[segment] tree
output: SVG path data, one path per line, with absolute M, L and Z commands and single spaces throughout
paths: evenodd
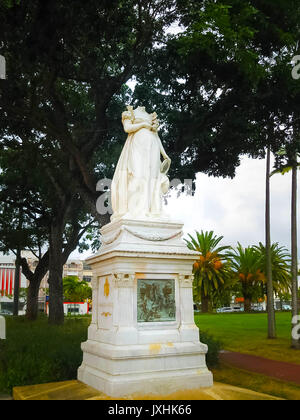
M 261 284 L 266 282 L 265 276 L 261 270 L 262 260 L 262 256 L 260 252 L 253 247 L 249 247 L 243 248 L 239 242 L 237 248 L 237 249 L 227 255 L 231 258 L 231 259 L 236 278 L 240 283 L 242 292 L 244 299 L 244 308 L 245 312 L 251 312 L 251 304 L 255 298 L 261 297 L 262 293 Z
M 82 230 L 76 215 L 88 210 L 98 221 L 100 225 L 109 220 L 97 214 L 95 204 L 97 199 L 96 184 L 97 177 L 109 177 L 113 171 L 119 149 L 116 125 L 118 121 L 112 111 L 120 115 L 128 96 L 123 86 L 127 80 L 131 78 L 156 42 L 163 38 L 163 28 L 176 19 L 175 2 L 170 0 L 145 2 L 116 0 L 106 2 L 90 1 L 84 4 L 78 0 L 68 3 L 57 0 L 32 0 L 28 2 L 12 3 L 10 8 L 0 9 L 0 17 L 2 24 L 0 44 L 2 54 L 6 57 L 8 78 L 0 82 L 0 106 L 5 118 L 0 120 L 1 149 L 14 147 L 27 166 L 32 159 L 30 149 L 37 160 L 31 167 L 38 186 L 43 191 L 42 200 L 43 211 L 46 210 L 49 269 L 50 309 L 49 322 L 63 323 L 62 290 L 62 267 L 67 253 L 71 248 L 69 243 L 65 245 L 65 229 L 68 224 L 77 228 L 70 236 L 76 248 Z M 30 270 L 25 270 L 30 278 Z
M 3 159 L 5 154 L 1 153 L 0 164 L 2 171 L 0 175 L 0 227 L 1 231 L 0 246 L 0 250 L 5 253 L 12 252 L 16 255 L 16 268 L 15 279 L 19 278 L 18 272 L 21 266 L 23 273 L 29 282 L 27 305 L 27 317 L 32 320 L 37 318 L 38 312 L 38 292 L 41 281 L 48 271 L 49 263 L 49 256 L 47 252 L 43 253 L 42 249 L 45 244 L 47 239 L 45 227 L 40 225 L 38 221 L 39 218 L 37 214 L 32 214 L 32 210 L 37 204 L 36 195 L 30 195 L 31 198 L 26 197 L 26 192 L 22 187 L 24 184 L 15 183 L 16 179 L 12 172 L 19 170 L 13 165 L 8 175 Z M 33 251 L 37 257 L 39 261 L 34 271 L 30 270 L 26 259 L 21 257 L 21 251 L 27 249 Z M 18 283 L 16 280 L 14 294 L 14 314 L 17 315 L 18 311 Z M 25 203 L 28 198 L 29 207 L 25 208 Z
M 278 243 L 273 243 L 270 247 L 271 266 L 272 278 L 272 287 L 274 291 L 277 295 L 290 293 L 291 289 L 291 280 L 290 265 L 291 257 L 286 248 L 280 247 Z M 260 254 L 262 256 L 260 269 L 266 277 L 266 262 L 267 256 L 266 247 L 260 242 L 259 245 L 254 247 Z
M 298 42 L 299 10 L 295 1 L 278 1 L 275 8 L 272 2 L 267 0 L 263 2 L 238 0 L 220 1 L 209 0 L 201 2 L 194 0 L 181 0 L 179 4 L 178 20 L 181 26 L 181 32 L 168 38 L 162 49 L 157 49 L 145 64 L 137 76 L 138 83 L 134 96 L 135 100 L 149 103 L 163 119 L 164 125 L 162 136 L 166 144 L 170 144 L 172 161 L 171 176 L 177 177 L 184 161 L 186 178 L 200 171 L 215 176 L 234 176 L 236 167 L 240 164 L 240 155 L 249 154 L 254 157 L 265 157 L 265 147 L 271 146 L 275 150 L 285 138 L 265 135 L 270 129 L 270 113 L 282 105 L 280 94 L 282 88 L 278 75 L 272 71 L 273 63 L 284 65 L 288 75 L 290 67 L 288 63 L 289 49 Z M 155 89 L 151 88 L 155 80 Z
M 7 60 L 9 79 L 3 85 L 2 105 L 7 114 L 5 124 L 16 130 L 16 109 L 22 114 L 19 130 L 27 127 L 45 136 L 49 136 L 60 145 L 60 152 L 70 157 L 72 162 L 71 171 L 77 187 L 95 217 L 96 183 L 93 156 L 96 150 L 107 149 L 116 142 L 108 134 L 108 130 L 114 121 L 109 121 L 108 109 L 114 96 L 119 94 L 123 86 L 135 73 L 157 41 L 163 39 L 163 29 L 176 19 L 175 0 L 151 1 L 115 0 L 101 3 L 92 0 L 84 4 L 78 0 L 68 3 L 57 0 L 46 1 L 32 0 L 24 4 L 23 2 L 3 12 L 1 19 L 3 23 L 1 35 L 3 44 L 2 51 Z M 14 99 L 18 105 L 13 111 L 11 104 Z
M 22 143 L 3 137 L 2 142 L 3 148 L 0 157 L 1 172 L 0 177 L 0 198 L 1 202 L 0 225 L 2 229 L 1 242 L 3 250 L 28 249 L 36 256 L 38 263 L 35 269 L 31 270 L 25 257 L 21 259 L 22 270 L 29 282 L 27 306 L 27 317 L 31 320 L 36 320 L 38 313 L 38 294 L 41 281 L 50 268 L 49 282 L 50 296 L 49 302 L 50 312 L 50 323 L 55 317 L 55 323 L 63 321 L 62 276 L 62 266 L 67 260 L 71 252 L 76 249 L 82 237 L 95 225 L 93 220 L 86 212 L 83 202 L 79 196 L 66 190 L 65 195 L 59 186 L 71 181 L 61 168 L 61 156 L 52 149 L 44 140 L 42 148 L 38 137 L 24 134 Z M 20 229 L 20 211 L 22 215 L 22 221 Z M 60 281 L 57 279 L 61 271 Z M 48 171 L 47 167 L 54 169 Z M 53 272 L 57 275 L 53 278 Z
M 226 287 L 226 284 L 232 277 L 231 267 L 227 257 L 223 252 L 231 248 L 228 246 L 223 246 L 217 247 L 223 237 L 217 237 L 213 231 L 207 232 L 200 231 L 202 233 L 196 232 L 196 238 L 189 235 L 190 240 L 185 240 L 189 249 L 199 253 L 199 259 L 193 264 L 194 284 L 194 301 L 197 302 L 201 301 L 202 307 L 202 312 L 208 312 L 209 308 L 209 303 L 214 293 Z
M 81 302 L 92 298 L 92 290 L 88 283 L 84 281 L 82 281 L 76 276 L 66 276 L 68 277 L 63 278 L 63 290 L 64 296 L 66 301 L 73 302 Z

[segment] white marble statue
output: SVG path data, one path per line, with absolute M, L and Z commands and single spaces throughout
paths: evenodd
M 133 107 L 128 106 L 127 111 L 122 114 L 122 120 L 125 132 L 129 134 L 116 168 L 112 184 L 112 206 L 113 212 L 112 221 L 122 218 L 135 219 L 159 219 L 164 218 L 162 207 L 162 196 L 168 192 L 169 188 L 169 180 L 167 176 L 170 167 L 171 161 L 164 149 L 157 132 L 159 125 L 156 113 L 150 114 L 146 112 L 145 107 L 139 107 L 133 111 Z M 160 160 L 162 155 L 163 161 Z

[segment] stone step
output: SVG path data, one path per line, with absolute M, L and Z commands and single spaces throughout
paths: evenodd
M 13 394 L 14 400 L 116 400 L 76 380 L 72 381 L 62 382 L 31 386 L 21 387 L 17 387 L 13 389 Z M 126 398 L 126 400 L 215 400 L 279 400 L 279 398 L 245 389 L 232 386 L 220 383 L 215 383 L 213 387 L 209 388 L 201 388 L 194 390 L 186 390 L 178 391 L 172 394 L 166 395 L 132 395 Z

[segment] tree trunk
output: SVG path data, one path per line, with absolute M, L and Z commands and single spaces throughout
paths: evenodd
M 247 313 L 251 312 L 251 299 L 249 297 L 245 297 L 244 300 L 244 312 L 249 312 Z
M 49 323 L 57 325 L 64 324 L 63 292 L 63 259 L 62 255 L 63 249 L 63 223 L 60 221 L 52 223 L 51 230 L 49 248 L 49 319 Z
M 27 291 L 27 307 L 26 316 L 30 321 L 34 321 L 37 319 L 38 315 L 38 300 L 39 290 L 40 284 L 42 279 L 39 280 L 35 278 L 35 279 L 31 280 Z
M 25 276 L 29 282 L 29 286 L 27 292 L 27 305 L 26 316 L 29 320 L 33 321 L 37 319 L 38 313 L 38 304 L 39 288 L 42 280 L 47 273 L 49 265 L 49 252 L 47 251 L 40 260 L 34 272 L 31 271 L 28 265 L 26 258 L 21 258 L 22 271 Z
M 202 296 L 201 301 L 202 314 L 203 313 L 208 313 L 209 311 L 209 297 L 207 296 Z
M 292 313 L 293 319 L 297 319 L 296 317 L 298 314 L 298 285 L 297 274 L 298 270 L 297 243 L 297 162 L 293 165 L 292 174 L 292 199 L 291 222 L 291 231 L 292 233 L 291 238 L 292 260 L 291 268 L 292 280 Z M 300 341 L 292 337 L 292 347 L 296 349 L 300 349 Z M 294 329 L 295 324 L 291 325 Z
M 267 152 L 266 179 L 266 198 L 265 221 L 265 227 L 266 243 L 265 247 L 266 251 L 266 266 L 267 288 L 267 302 L 268 324 L 268 338 L 272 339 L 276 338 L 275 310 L 274 307 L 274 293 L 272 275 L 272 267 L 271 244 L 270 221 L 270 150 L 268 147 Z
M 14 292 L 13 314 L 14 316 L 18 316 L 19 310 L 19 299 L 20 279 L 20 271 L 21 255 L 21 251 L 19 247 L 17 250 L 16 264 L 15 273 Z

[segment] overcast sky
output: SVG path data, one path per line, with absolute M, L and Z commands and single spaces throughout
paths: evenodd
M 202 231 L 208 231 L 213 230 L 217 236 L 224 236 L 223 244 L 234 246 L 239 242 L 244 246 L 257 244 L 265 241 L 265 160 L 251 159 L 243 156 L 240 165 L 237 169 L 235 179 L 214 178 L 200 173 L 197 175 L 196 190 L 194 197 L 184 195 L 178 198 L 174 196 L 168 200 L 167 211 L 174 219 L 184 222 L 184 232 L 193 234 L 195 230 Z M 271 240 L 290 249 L 290 237 L 291 233 L 290 226 L 291 200 L 291 173 L 283 175 L 278 174 L 271 177 Z M 72 254 L 72 258 L 84 258 L 90 255 L 90 251 L 80 255 L 76 252 Z M 298 216 L 298 228 L 300 240 L 299 222 L 300 216 Z M 298 198 L 298 209 L 300 209 L 300 203 Z
M 215 178 L 202 174 L 197 174 L 196 192 L 194 197 L 186 196 L 169 200 L 167 208 L 169 213 L 185 222 L 184 231 L 191 234 L 196 230 L 213 231 L 219 236 L 224 236 L 223 243 L 235 246 L 238 241 L 244 246 L 256 244 L 265 240 L 265 160 L 253 159 L 243 156 L 241 166 L 237 168 L 236 177 L 232 179 Z M 290 249 L 290 241 L 291 231 L 290 227 L 291 201 L 291 173 L 283 175 L 278 174 L 271 177 L 271 240 Z

